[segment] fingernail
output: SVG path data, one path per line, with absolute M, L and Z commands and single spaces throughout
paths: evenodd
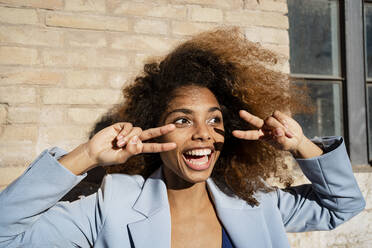
M 123 138 L 124 136 L 121 134 L 117 136 L 118 141 L 119 140 Z
M 286 132 L 290 137 L 288 138 L 292 138 L 294 135 L 291 131 L 287 130 Z
M 133 136 L 130 142 L 132 144 L 137 144 L 138 140 L 138 136 Z
M 119 140 L 117 144 L 119 145 L 117 146 L 123 146 L 126 142 L 126 141 L 124 138 L 123 140 Z
M 288 130 L 288 124 L 284 119 L 282 122 L 283 126 L 287 128 Z
M 283 134 L 281 130 L 277 130 L 276 128 L 275 132 L 275 136 L 279 137 L 282 136 L 283 136 Z

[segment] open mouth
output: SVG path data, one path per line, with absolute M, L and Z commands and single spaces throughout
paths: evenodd
M 183 158 L 187 166 L 192 169 L 195 170 L 199 171 L 204 170 L 209 168 L 211 160 L 211 156 L 215 152 L 210 149 L 194 149 L 183 153 Z

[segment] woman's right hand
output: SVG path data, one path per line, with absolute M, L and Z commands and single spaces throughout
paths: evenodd
M 142 153 L 154 153 L 163 152 L 175 149 L 176 147 L 176 143 L 142 143 L 144 142 L 171 132 L 175 129 L 175 124 L 170 124 L 155 128 L 144 130 L 138 127 L 133 127 L 131 123 L 125 122 L 120 122 L 107 127 L 97 133 L 87 142 L 79 146 L 69 153 L 59 159 L 59 162 L 73 173 L 79 175 L 99 165 L 109 165 L 125 163 L 131 156 Z
M 168 151 L 176 148 L 176 143 L 143 143 L 142 141 L 150 140 L 168 133 L 174 130 L 175 128 L 174 124 L 171 124 L 155 128 L 148 129 L 143 131 L 140 127 L 133 127 L 132 123 L 125 122 L 119 122 L 103 129 L 93 136 L 86 144 L 87 153 L 94 164 L 107 165 L 125 163 L 131 156 L 142 153 L 155 153 Z

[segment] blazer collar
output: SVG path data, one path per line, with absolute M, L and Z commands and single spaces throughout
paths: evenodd
M 161 209 L 165 207 L 169 207 L 166 184 L 165 184 L 163 176 L 161 167 L 155 171 L 145 182 L 141 192 L 138 198 L 133 207 L 133 209 L 137 211 L 147 217 L 149 217 L 154 214 Z
M 152 174 L 145 182 L 141 192 L 137 200 L 133 206 L 134 210 L 142 214 L 144 218 L 138 221 L 128 224 L 131 240 L 136 248 L 159 247 L 170 247 L 171 241 L 171 225 L 170 212 L 165 182 L 163 181 L 162 170 L 160 168 Z
M 171 241 L 171 222 L 170 211 L 167 193 L 167 189 L 164 180 L 161 167 L 151 175 L 145 182 L 142 190 L 138 198 L 133 207 L 134 210 L 142 214 L 144 218 L 128 225 L 133 243 L 136 248 L 155 247 L 170 247 Z M 235 196 L 230 196 L 222 192 L 210 177 L 207 181 L 207 186 L 216 209 L 217 215 L 232 239 L 235 245 L 239 247 L 239 244 L 242 244 L 248 240 L 255 240 L 257 235 L 256 226 L 253 224 L 263 223 L 263 215 L 259 213 L 260 207 L 252 207 L 243 200 Z M 265 240 L 263 247 L 270 247 Z M 264 236 L 260 237 L 264 240 Z M 241 232 L 245 230 L 244 234 Z

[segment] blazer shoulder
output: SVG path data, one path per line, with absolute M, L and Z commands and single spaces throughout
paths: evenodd
M 109 174 L 104 177 L 101 188 L 105 195 L 110 195 L 110 198 L 115 201 L 115 205 L 128 204 L 133 205 L 140 193 L 144 184 L 145 180 L 142 176 L 138 175 L 116 174 Z

